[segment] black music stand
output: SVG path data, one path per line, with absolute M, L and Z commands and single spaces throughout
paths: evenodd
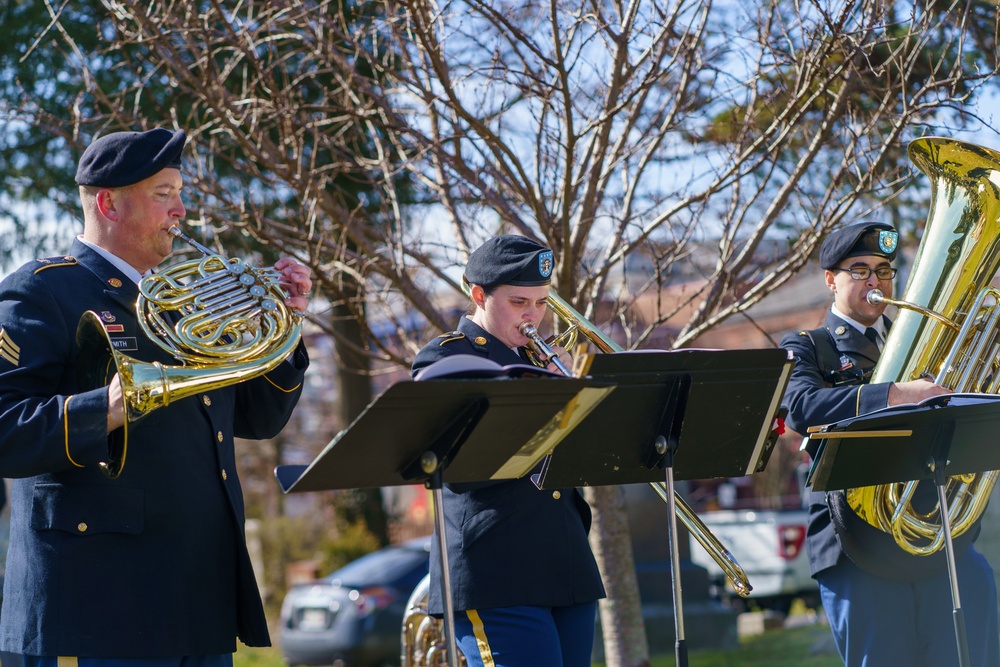
M 449 483 L 520 478 L 529 471 L 569 433 L 590 410 L 613 390 L 614 386 L 587 379 L 557 378 L 517 379 L 438 379 L 418 382 L 404 381 L 393 385 L 375 399 L 349 427 L 337 435 L 310 465 L 279 465 L 274 472 L 284 493 L 337 489 L 366 488 L 424 483 L 432 492 L 442 569 L 442 592 L 449 665 L 455 667 L 456 650 L 452 599 L 442 504 L 442 486 L 446 478 Z
M 588 356 L 585 374 L 597 381 L 614 383 L 617 389 L 590 413 L 554 453 L 540 483 L 543 488 L 665 482 L 674 607 L 676 665 L 687 665 L 674 490 L 674 479 L 698 479 L 749 475 L 764 469 L 778 436 L 773 427 L 794 361 L 784 349 L 753 349 L 749 350 L 692 350 L 628 352 Z
M 1000 452 L 994 447 L 985 447 L 980 444 L 994 440 L 1000 421 L 1000 396 L 976 394 L 952 394 L 928 399 L 918 404 L 895 406 L 810 430 L 809 438 L 820 442 L 807 482 L 816 490 L 823 491 L 920 480 L 933 480 L 937 488 L 949 579 L 953 602 L 953 620 L 961 667 L 970 664 L 964 617 L 959 594 L 949 511 L 945 489 L 948 477 L 1000 469 Z

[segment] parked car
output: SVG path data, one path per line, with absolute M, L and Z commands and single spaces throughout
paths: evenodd
M 428 536 L 385 548 L 357 559 L 318 581 L 296 586 L 288 591 L 282 605 L 280 638 L 283 657 L 291 665 L 334 665 L 338 667 L 373 667 L 389 664 L 398 664 L 401 648 L 400 644 L 401 626 L 408 598 L 417 585 L 428 572 L 430 541 Z
M 819 605 L 818 583 L 810 577 L 808 560 L 804 545 L 808 516 L 806 510 L 720 510 L 707 512 L 699 515 L 708 528 L 728 547 L 745 572 L 753 589 L 747 599 L 740 598 L 718 564 L 692 538 L 690 550 L 692 561 L 708 570 L 710 582 L 710 594 L 739 608 L 754 605 L 787 615 L 793 601 L 801 597 L 810 608 Z

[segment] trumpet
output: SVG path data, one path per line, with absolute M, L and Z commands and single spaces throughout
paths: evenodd
M 552 363 L 560 373 L 567 376 L 571 376 L 572 372 L 559 358 L 558 354 L 540 335 L 532 322 L 526 321 L 519 326 L 520 333 L 528 338 L 530 347 L 543 366 Z
M 529 346 L 538 358 L 553 361 L 562 373 L 568 376 L 574 375 L 553 355 L 552 346 L 567 348 L 573 347 L 580 333 L 602 352 L 607 353 L 621 352 L 625 350 L 608 337 L 552 290 L 547 298 L 548 307 L 569 326 L 550 343 L 546 343 L 537 332 L 532 323 L 525 322 L 520 325 L 521 332 L 529 338 Z M 743 569 L 733 555 L 709 529 L 680 495 L 675 492 L 673 498 L 678 519 L 725 573 L 739 597 L 749 597 L 752 587 Z M 663 502 L 669 505 L 671 498 L 665 482 L 649 482 L 650 486 Z

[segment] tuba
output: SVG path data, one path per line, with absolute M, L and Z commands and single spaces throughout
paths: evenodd
M 401 633 L 401 667 L 438 667 L 446 664 L 446 646 L 443 638 L 443 622 L 428 615 L 429 575 L 426 575 L 412 594 L 406 608 Z M 532 324 L 526 327 L 522 323 L 522 333 L 529 338 L 529 347 L 539 359 L 556 359 L 551 350 L 552 345 L 572 349 L 581 334 L 602 353 L 622 352 L 623 348 L 602 332 L 555 292 L 550 291 L 546 301 L 549 308 L 567 327 L 550 343 L 543 341 Z M 710 530 L 676 491 L 673 496 L 677 517 L 688 531 L 724 571 L 737 593 L 742 597 L 747 597 L 752 589 L 746 574 L 733 555 Z M 666 482 L 650 482 L 649 485 L 663 502 L 669 504 L 671 500 Z M 465 664 L 465 658 L 459 653 L 460 664 Z
M 427 574 L 419 583 L 409 597 L 405 610 L 401 634 L 401 667 L 444 667 L 448 666 L 447 645 L 444 639 L 444 621 L 430 615 L 428 611 L 429 587 L 430 578 Z M 456 665 L 463 667 L 467 664 L 465 656 L 458 650 Z
M 88 310 L 81 318 L 76 333 L 78 383 L 83 392 L 107 385 L 117 372 L 121 383 L 125 410 L 125 424 L 120 438 L 109 438 L 108 461 L 100 464 L 102 471 L 111 479 L 118 477 L 124 465 L 127 448 L 128 427 L 152 411 L 184 397 L 251 379 L 271 371 L 295 350 L 301 337 L 301 314 L 288 310 L 283 301 L 288 296 L 280 285 L 279 274 L 272 269 L 257 269 L 215 253 L 173 227 L 170 232 L 199 250 L 204 257 L 175 264 L 140 281 L 136 310 L 140 327 L 151 340 L 182 363 L 176 366 L 140 361 L 116 351 L 98 314 Z
M 868 294 L 869 303 L 896 305 L 901 309 L 886 339 L 885 348 L 875 368 L 871 382 L 901 382 L 933 375 L 937 384 L 957 392 L 1000 394 L 1000 291 L 988 286 L 1000 266 L 1000 152 L 938 136 L 915 140 L 908 145 L 908 156 L 931 181 L 931 208 L 902 300 L 888 299 L 877 289 Z M 911 503 L 918 482 L 907 482 L 849 489 L 845 493 L 848 506 L 868 523 L 892 535 L 902 550 L 915 555 L 930 555 L 944 546 L 943 522 L 937 507 L 929 512 L 916 511 Z M 999 475 L 997 471 L 949 477 L 945 491 L 949 507 L 948 517 L 953 537 L 959 537 L 979 520 Z

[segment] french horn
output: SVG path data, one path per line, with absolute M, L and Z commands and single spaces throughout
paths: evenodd
M 110 479 L 120 476 L 127 453 L 128 427 L 155 410 L 184 397 L 249 380 L 271 371 L 294 351 L 301 337 L 302 315 L 287 308 L 283 301 L 288 296 L 280 284 L 280 275 L 272 269 L 259 269 L 213 252 L 174 227 L 169 231 L 201 252 L 203 257 L 178 263 L 141 279 L 136 307 L 139 325 L 151 340 L 181 363 L 175 366 L 140 361 L 116 350 L 98 314 L 88 310 L 79 321 L 76 336 L 78 385 L 82 392 L 108 385 L 117 372 L 124 396 L 125 423 L 121 437 L 109 437 L 108 460 L 99 466 Z

